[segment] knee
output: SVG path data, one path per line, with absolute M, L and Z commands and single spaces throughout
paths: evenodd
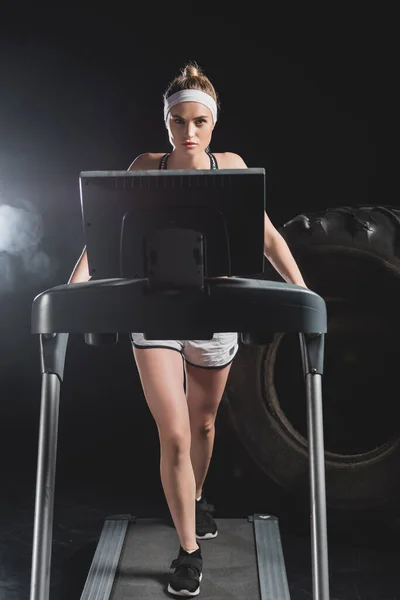
M 214 429 L 214 425 L 215 419 L 213 418 L 208 418 L 208 419 L 196 421 L 191 424 L 192 433 L 205 438 L 209 437 L 213 433 Z
M 186 454 L 190 454 L 191 439 L 191 435 L 190 431 L 159 431 L 159 434 L 161 449 L 164 453 L 168 453 L 168 455 L 178 458 Z

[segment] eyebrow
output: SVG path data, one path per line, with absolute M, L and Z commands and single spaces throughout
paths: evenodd
M 206 119 L 209 117 L 207 115 L 202 115 L 197 117 L 193 120 L 201 119 L 199 118 Z M 171 116 L 174 118 L 179 118 L 184 120 L 182 116 L 178 114 L 172 114 Z

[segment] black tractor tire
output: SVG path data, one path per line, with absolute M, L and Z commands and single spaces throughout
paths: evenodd
M 324 371 L 322 379 L 327 506 L 342 509 L 360 509 L 383 506 L 400 491 L 400 421 L 398 417 L 400 356 L 400 210 L 392 206 L 341 206 L 307 214 L 299 214 L 279 228 L 301 271 L 308 287 L 323 297 L 327 304 L 328 328 L 325 343 Z M 308 495 L 309 483 L 305 387 L 298 334 L 284 334 L 277 332 L 268 344 L 261 346 L 241 344 L 231 370 L 222 404 L 235 433 L 251 457 L 266 475 L 293 494 Z M 268 262 L 260 278 L 283 281 Z

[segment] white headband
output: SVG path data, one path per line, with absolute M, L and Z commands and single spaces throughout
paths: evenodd
M 204 105 L 210 109 L 215 124 L 217 120 L 217 106 L 215 100 L 208 94 L 200 90 L 194 89 L 188 89 L 180 91 L 173 94 L 164 101 L 164 117 L 165 123 L 167 123 L 168 113 L 173 106 L 181 102 L 198 102 Z

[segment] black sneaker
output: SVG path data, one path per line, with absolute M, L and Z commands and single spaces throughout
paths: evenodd
M 201 549 L 199 544 L 199 548 L 194 552 L 189 554 L 180 546 L 178 558 L 172 561 L 170 568 L 174 568 L 175 570 L 168 585 L 168 592 L 177 596 L 185 597 L 189 597 L 198 595 L 200 591 L 200 583 L 202 579 L 202 562 Z
M 206 499 L 203 495 L 198 502 L 196 499 L 196 539 L 208 539 L 217 537 L 218 532 L 216 523 L 212 515 L 215 511 L 215 507 L 211 504 L 208 504 Z

